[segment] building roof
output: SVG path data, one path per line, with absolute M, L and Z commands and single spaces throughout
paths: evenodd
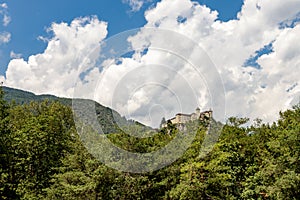
M 191 116 L 193 114 L 189 114 L 177 113 L 176 115 Z
M 174 117 L 170 119 L 168 120 L 172 120 L 176 118 L 177 117 Z

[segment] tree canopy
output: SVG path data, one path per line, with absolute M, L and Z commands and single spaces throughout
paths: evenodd
M 110 168 L 101 163 L 92 156 L 83 145 L 75 129 L 72 110 L 69 106 L 53 100 L 34 101 L 20 105 L 8 103 L 3 99 L 4 94 L 0 86 L 0 199 L 124 199 L 267 199 L 300 199 L 300 104 L 280 113 L 280 119 L 272 124 L 264 123 L 257 118 L 251 126 L 244 126 L 250 119 L 231 117 L 224 126 L 217 142 L 209 153 L 203 157 L 199 156 L 204 139 L 207 135 L 207 129 L 212 128 L 209 124 L 198 121 L 189 124 L 187 130 L 195 132 L 196 136 L 191 145 L 181 157 L 170 165 L 159 170 L 142 174 L 136 174 L 118 171 Z M 168 144 L 178 133 L 177 127 L 169 123 L 167 127 L 159 129 L 153 137 L 138 138 L 128 135 L 120 129 L 116 129 L 107 136 L 115 145 L 132 152 L 149 152 L 154 151 Z M 138 131 L 148 133 L 149 130 L 133 123 L 128 126 L 126 131 Z

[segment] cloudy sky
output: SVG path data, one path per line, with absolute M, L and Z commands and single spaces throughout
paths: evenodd
M 288 108 L 299 100 L 300 88 L 300 0 L 234 0 L 228 1 L 206 0 L 199 1 L 181 0 L 166 0 L 156 1 L 152 0 L 80 1 L 54 1 L 44 2 L 33 0 L 27 1 L 0 1 L 0 78 L 4 85 L 31 91 L 40 94 L 46 93 L 60 96 L 90 98 L 115 109 L 123 115 L 156 127 L 163 116 L 169 118 L 178 112 L 191 113 L 198 105 L 202 110 L 213 109 L 215 117 L 221 119 L 231 116 L 261 118 L 268 123 L 278 118 L 278 112 Z

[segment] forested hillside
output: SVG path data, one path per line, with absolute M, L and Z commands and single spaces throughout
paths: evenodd
M 76 131 L 70 106 L 59 101 L 39 100 L 33 98 L 31 103 L 13 104 L 4 100 L 4 93 L 0 87 L 0 199 L 135 199 L 261 199 L 300 199 L 300 104 L 291 109 L 280 113 L 280 119 L 272 124 L 264 124 L 259 119 L 254 121 L 252 125 L 248 127 L 242 126 L 248 122 L 248 118 L 229 118 L 223 128 L 220 136 L 212 151 L 205 157 L 199 156 L 201 145 L 209 127 L 209 123 L 196 121 L 190 125 L 196 133 L 195 139 L 182 157 L 172 164 L 160 170 L 143 174 L 137 174 L 121 172 L 110 168 L 101 163 L 91 156 L 82 144 Z M 118 129 L 114 129 L 113 133 L 107 135 L 110 141 L 123 148 L 135 152 L 151 152 L 169 143 L 178 132 L 175 126 L 169 126 L 158 131 L 154 137 L 148 138 L 136 138 L 128 135 Z M 108 115 L 102 112 L 98 112 L 105 119 Z
M 119 126 L 127 126 L 133 124 L 139 125 L 144 128 L 149 129 L 149 128 L 137 122 L 131 120 L 127 120 L 126 118 L 121 116 L 119 113 L 114 110 L 104 106 L 94 101 L 86 99 L 77 99 L 75 100 L 80 101 L 84 104 L 94 104 L 98 119 L 99 122 L 104 133 L 108 133 L 115 132 L 120 130 Z M 53 95 L 36 95 L 30 92 L 12 88 L 6 87 L 3 86 L 4 96 L 4 100 L 11 103 L 19 105 L 24 105 L 29 104 L 32 102 L 40 103 L 46 100 L 50 102 L 59 102 L 63 105 L 70 107 L 72 106 L 72 98 L 63 98 L 57 97 Z

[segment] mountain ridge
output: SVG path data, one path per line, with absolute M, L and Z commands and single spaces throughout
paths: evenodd
M 104 106 L 97 102 L 93 100 L 87 99 L 82 99 L 76 98 L 76 100 L 80 100 L 88 102 L 90 101 L 95 103 L 95 111 L 99 122 L 102 128 L 104 133 L 111 133 L 123 131 L 120 126 L 124 126 L 135 125 L 141 126 L 147 129 L 151 129 L 151 128 L 139 122 L 133 120 L 127 119 L 116 111 L 108 107 Z M 69 98 L 62 97 L 58 97 L 54 95 L 49 94 L 45 94 L 37 95 L 32 92 L 5 86 L 1 86 L 4 92 L 4 99 L 8 102 L 13 102 L 18 105 L 28 104 L 33 101 L 37 102 L 41 102 L 45 100 L 54 101 L 58 101 L 64 105 L 72 107 L 72 103 L 73 99 Z

